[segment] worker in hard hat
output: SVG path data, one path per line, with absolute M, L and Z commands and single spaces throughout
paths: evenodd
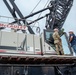
M 62 42 L 58 32 L 59 31 L 56 27 L 54 30 L 53 36 L 54 42 L 56 49 L 57 55 L 64 55 L 63 49 L 62 46 Z
M 69 41 L 71 45 L 71 46 L 73 49 L 76 55 L 76 37 L 73 31 L 74 30 L 70 30 L 69 33 Z

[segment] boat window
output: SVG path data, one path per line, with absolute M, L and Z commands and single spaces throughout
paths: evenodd
M 71 50 L 67 37 L 65 32 L 61 37 L 62 41 L 63 51 L 64 49 L 64 54 L 72 54 L 72 50 Z M 52 38 L 53 31 L 51 31 L 45 30 L 44 33 L 44 38 L 45 42 L 49 44 L 55 49 L 54 40 Z
M 71 54 L 70 45 L 69 47 L 68 41 L 65 34 L 61 36 L 63 49 L 64 50 L 64 54 Z

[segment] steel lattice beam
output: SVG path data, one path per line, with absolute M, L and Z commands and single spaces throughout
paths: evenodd
M 71 8 L 73 3 L 73 0 L 51 0 L 48 6 L 48 7 L 52 7 L 52 12 L 50 9 L 50 16 L 49 14 L 46 18 L 46 28 L 52 29 L 57 28 L 61 29 L 64 23 Z
M 20 22 L 16 20 L 18 19 L 16 19 L 17 17 L 15 13 L 16 11 L 20 18 L 23 18 L 24 17 L 21 12 L 16 5 L 14 1 L 16 0 L 9 0 L 13 8 L 13 10 L 10 5 L 7 1 L 8 0 L 3 0 L 5 4 L 14 18 L 15 18 L 15 21 L 17 21 L 16 23 L 18 22 L 19 24 Z M 34 31 L 30 28 L 32 27 L 28 26 L 28 29 L 31 34 L 34 34 Z M 22 20 L 22 22 L 25 24 L 23 25 L 28 24 L 26 20 Z M 23 32 L 25 32 L 24 30 Z
M 26 21 L 27 17 L 28 18 L 37 14 L 48 9 L 50 10 L 50 14 L 46 16 L 46 28 L 48 28 L 52 30 L 52 29 L 57 28 L 61 29 L 64 23 L 71 8 L 73 3 L 73 0 L 51 0 L 47 8 L 41 10 L 37 12 L 31 14 L 25 17 L 24 17 L 14 2 L 14 0 L 9 0 L 12 5 L 14 9 L 12 10 L 8 4 L 7 5 L 6 0 L 3 0 L 11 13 L 13 16 L 13 18 L 16 14 L 15 13 L 16 11 L 17 13 L 20 17 L 21 19 L 19 19 L 18 21 L 23 21 L 24 25 L 25 23 L 26 22 L 27 26 L 28 25 L 43 18 L 45 17 L 42 17 L 28 24 Z M 28 29 L 31 34 L 35 34 L 34 33 L 30 26 L 28 26 Z M 14 22 L 11 23 L 16 23 L 17 21 L 16 19 Z M 13 15 L 12 13 L 15 8 L 15 10 Z M 26 20 L 24 21 L 25 20 L 21 20 L 24 19 Z

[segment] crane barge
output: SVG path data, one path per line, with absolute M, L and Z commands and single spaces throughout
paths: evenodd
M 50 75 L 48 74 L 57 75 L 72 75 L 76 74 L 75 71 L 74 73 L 72 72 L 76 70 L 75 69 L 76 64 L 76 57 L 74 56 L 68 40 L 67 34 L 64 32 L 61 37 L 62 41 L 63 48 L 64 52 L 65 55 L 57 55 L 56 53 L 54 44 L 51 41 L 51 39 L 49 43 L 49 37 L 50 39 L 53 33 L 53 29 L 57 27 L 57 28 L 61 29 L 71 8 L 73 3 L 73 0 L 50 0 L 50 1 L 49 5 L 45 8 L 36 12 L 31 14 L 24 17 L 20 10 L 18 8 L 16 4 L 15 5 L 15 0 L 8 0 L 10 1 L 4 0 L 3 1 L 7 7 L 13 17 L 14 21 L 8 23 L 4 22 L 0 22 L 0 75 L 45 75 L 43 74 Z M 40 35 L 35 35 L 35 33 L 32 29 L 30 25 L 31 24 L 35 22 L 44 18 L 45 16 L 46 18 L 46 22 L 45 27 L 46 27 Z M 37 14 L 44 11 L 47 10 L 48 10 L 51 12 L 29 23 L 26 20 L 27 18 L 32 17 Z M 11 30 L 10 32 L 4 31 L 3 30 L 7 28 L 10 28 Z M 12 19 L 9 17 L 0 16 L 1 17 L 7 18 Z M 10 2 L 13 8 L 13 10 L 11 7 L 9 3 L 9 2 Z M 28 30 L 30 34 L 26 33 L 26 30 Z M 16 15 L 16 13 L 20 18 L 19 20 Z M 18 33 L 19 30 L 23 31 L 21 32 L 23 33 Z M 74 69 L 75 70 L 72 70 L 73 67 Z M 22 23 L 23 21 L 23 25 Z M 3 70 L 5 71 L 2 71 Z

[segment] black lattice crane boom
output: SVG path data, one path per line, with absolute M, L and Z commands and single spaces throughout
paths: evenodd
M 45 24 L 46 29 L 49 28 L 50 29 L 54 29 L 56 27 L 60 29 L 61 29 L 64 23 L 71 8 L 73 3 L 73 0 L 50 0 L 50 2 L 48 6 L 48 7 L 33 13 L 28 15 L 24 17 L 23 15 L 17 6 L 14 1 L 16 0 L 9 0 L 9 1 L 11 4 L 13 8 L 13 10 L 7 0 L 3 0 L 5 4 L 14 18 L 17 18 L 16 13 L 19 15 L 20 19 L 19 20 L 15 19 L 15 21 L 11 23 L 15 23 L 19 22 L 20 24 L 20 20 L 21 21 L 28 26 L 28 31 L 32 34 L 36 34 L 33 32 L 35 31 L 31 29 L 30 24 L 31 24 L 45 17 L 46 17 L 46 26 Z M 38 18 L 32 22 L 30 23 L 27 22 L 26 19 L 32 17 L 37 14 L 42 12 L 46 10 L 48 10 L 49 8 L 50 12 L 51 13 L 48 13 L 44 16 Z
M 57 28 L 61 29 L 64 23 L 71 8 L 73 4 L 73 0 L 51 0 L 48 6 L 48 7 L 52 7 L 52 12 L 50 9 L 50 16 L 49 14 L 46 18 L 46 28 L 52 29 Z

